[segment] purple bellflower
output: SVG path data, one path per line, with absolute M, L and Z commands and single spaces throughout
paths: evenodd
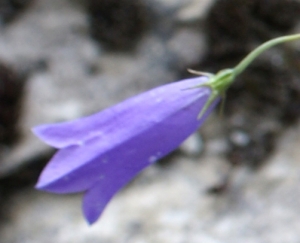
M 175 149 L 190 135 L 197 130 L 207 117 L 212 109 L 217 104 L 218 99 L 213 102 L 201 118 L 197 119 L 199 112 L 203 109 L 211 94 L 211 89 L 207 87 L 194 88 L 208 80 L 205 76 L 177 82 L 158 87 L 129 99 L 121 103 L 94 115 L 76 120 L 57 124 L 43 125 L 33 129 L 34 133 L 45 142 L 54 147 L 60 149 L 43 171 L 36 186 L 40 190 L 56 193 L 68 193 L 85 192 L 83 203 L 83 209 L 85 216 L 89 223 L 95 222 L 113 195 L 146 167 L 152 164 Z
M 273 39 L 263 44 L 254 50 L 234 68 L 222 70 L 215 75 L 209 73 L 193 72 L 204 76 L 164 85 L 153 89 L 124 101 L 99 113 L 72 121 L 56 124 L 42 125 L 34 128 L 33 132 L 43 141 L 59 150 L 50 161 L 41 174 L 36 187 L 38 189 L 59 194 L 84 192 L 83 205 L 83 211 L 87 221 L 91 224 L 97 220 L 107 204 L 116 193 L 146 167 L 152 164 L 175 149 L 190 135 L 198 129 L 208 116 L 232 82 L 260 53 L 273 46 L 283 42 L 299 39 L 300 34 Z

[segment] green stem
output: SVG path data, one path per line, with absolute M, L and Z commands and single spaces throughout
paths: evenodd
M 209 77 L 208 81 L 196 87 L 201 87 L 205 86 L 209 87 L 212 91 L 209 98 L 204 106 L 198 115 L 198 119 L 200 119 L 210 106 L 213 102 L 213 101 L 221 96 L 225 96 L 226 91 L 235 80 L 235 78 L 245 70 L 252 62 L 256 58 L 263 52 L 272 47 L 278 44 L 299 39 L 300 39 L 300 34 L 291 35 L 277 38 L 271 40 L 259 46 L 255 49 L 242 60 L 235 68 L 231 69 L 226 69 L 219 71 L 216 75 L 194 71 L 192 70 L 191 72 L 196 74 L 203 75 Z
M 286 42 L 291 41 L 298 39 L 300 39 L 300 34 L 294 34 L 296 35 L 292 35 L 276 38 L 271 40 L 261 45 L 254 50 L 243 59 L 234 69 L 234 75 L 235 77 L 245 70 L 251 63 L 254 59 L 258 57 L 261 53 L 274 46 L 278 44 Z

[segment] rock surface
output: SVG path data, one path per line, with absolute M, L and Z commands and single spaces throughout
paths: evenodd
M 128 53 L 110 52 L 105 50 L 97 45 L 88 34 L 87 20 L 83 8 L 71 1 L 57 1 L 37 0 L 33 6 L 22 16 L 22 21 L 17 21 L 1 31 L 0 40 L 0 57 L 5 61 L 13 66 L 23 70 L 31 70 L 27 83 L 26 91 L 27 91 L 23 106 L 23 117 L 20 123 L 23 136 L 23 141 L 7 151 L 0 164 L 0 174 L 4 174 L 13 169 L 25 160 L 29 160 L 33 155 L 43 151 L 47 148 L 31 135 L 30 128 L 41 123 L 47 123 L 73 119 L 85 115 L 93 113 L 135 94 L 161 84 L 171 82 L 178 79 L 178 66 L 186 67 L 203 54 L 204 45 L 203 36 L 187 29 L 178 29 L 171 35 L 166 37 L 154 30 L 145 37 L 136 48 L 135 52 Z M 34 70 L 38 62 L 45 62 L 45 69 L 39 70 Z M 176 13 L 166 20 L 170 23 L 176 20 Z
M 136 243 L 200 243 L 228 243 L 299 242 L 300 220 L 299 216 L 300 193 L 299 186 L 300 163 L 300 123 L 283 134 L 274 154 L 263 168 L 255 173 L 239 167 L 233 172 L 231 185 L 224 195 L 208 195 L 207 189 L 220 181 L 227 173 L 229 169 L 222 154 L 226 148 L 226 142 L 221 138 L 222 130 L 218 116 L 211 116 L 206 125 L 202 128 L 203 138 L 192 137 L 182 148 L 183 152 L 169 158 L 170 164 L 154 165 L 146 170 L 112 200 L 100 220 L 91 227 L 87 225 L 81 213 L 81 195 L 68 196 L 48 194 L 34 190 L 32 186 L 20 189 L 10 194 L 0 194 L 1 206 L 1 223 L 0 227 L 1 243 L 77 243 L 90 242 L 113 243 L 125 242 Z M 129 53 L 108 51 L 94 42 L 88 34 L 88 24 L 82 1 L 64 0 L 35 0 L 33 4 L 14 21 L 0 30 L 0 59 L 19 70 L 28 73 L 20 125 L 23 136 L 19 143 L 2 151 L 0 167 L 0 179 L 9 177 L 15 171 L 38 156 L 49 152 L 50 148 L 40 142 L 30 132 L 31 127 L 42 123 L 68 120 L 95 112 L 149 88 L 178 79 L 180 70 L 196 62 L 204 53 L 206 47 L 201 22 L 213 0 L 159 0 L 151 1 L 159 24 L 148 31 L 138 43 L 134 51 Z M 198 31 L 194 31 L 194 26 L 197 21 Z M 201 156 L 197 153 L 197 149 L 203 150 Z

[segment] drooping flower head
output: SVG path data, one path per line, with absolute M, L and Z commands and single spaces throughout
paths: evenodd
M 169 84 L 159 87 L 129 99 L 113 107 L 91 116 L 68 122 L 50 125 L 44 125 L 34 128 L 34 133 L 45 142 L 54 147 L 60 149 L 52 159 L 41 175 L 36 188 L 55 193 L 71 193 L 85 191 L 83 208 L 86 217 L 90 223 L 95 221 L 113 195 L 143 169 L 175 149 L 191 134 L 201 125 L 217 102 L 217 100 L 212 104 L 201 118 L 197 119 L 198 114 L 203 108 L 211 94 L 209 87 L 192 88 L 208 80 L 204 77 L 199 77 Z
M 56 124 L 42 125 L 33 129 L 34 133 L 45 142 L 59 150 L 54 156 L 43 171 L 36 186 L 37 189 L 55 193 L 71 193 L 84 192 L 83 205 L 83 212 L 88 222 L 93 223 L 97 220 L 110 200 L 120 189 L 145 168 L 175 149 L 191 134 L 196 131 L 205 120 L 234 79 L 259 53 L 273 45 L 289 40 L 300 38 L 300 34 L 275 39 L 264 44 L 248 55 L 236 68 L 223 70 L 216 74 L 198 73 L 205 76 L 180 81 L 158 87 L 124 101 L 99 113 L 72 121 Z

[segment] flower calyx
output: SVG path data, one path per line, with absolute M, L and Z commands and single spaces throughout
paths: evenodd
M 200 112 L 197 118 L 200 119 L 205 113 L 212 103 L 217 99 L 221 97 L 224 98 L 227 90 L 235 79 L 236 75 L 234 69 L 224 69 L 215 74 L 198 71 L 188 69 L 189 72 L 193 74 L 200 75 L 208 77 L 208 79 L 206 82 L 192 88 L 194 88 L 207 87 L 211 89 L 211 93 L 206 103 Z

